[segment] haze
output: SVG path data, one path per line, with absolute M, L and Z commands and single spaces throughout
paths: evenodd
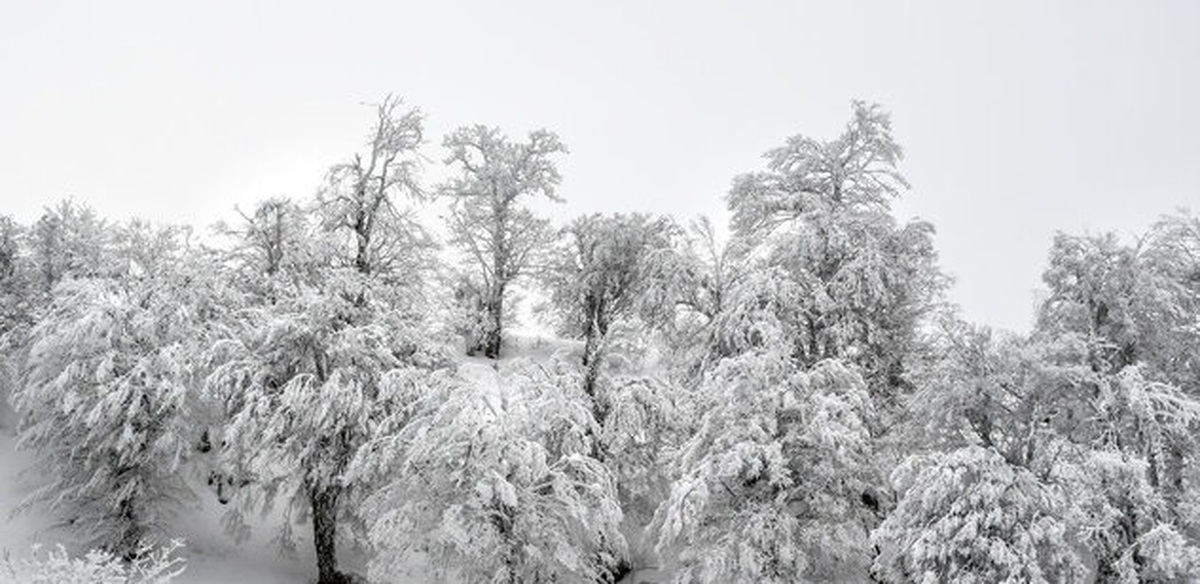
M 899 217 L 920 216 L 935 223 L 942 266 L 958 280 L 950 295 L 970 320 L 1026 331 L 1053 231 L 1136 233 L 1178 206 L 1200 207 L 1200 2 L 1150 2 L 880 3 L 706 2 L 303 3 L 299 2 L 8 2 L 0 12 L 0 212 L 30 223 L 46 205 L 69 196 L 116 220 L 133 216 L 205 226 L 270 195 L 310 196 L 327 167 L 355 152 L 370 126 L 372 111 L 362 105 L 394 92 L 428 113 L 429 183 L 437 178 L 441 136 L 459 124 L 497 124 L 514 136 L 542 126 L 559 133 L 572 152 L 563 162 L 562 219 L 593 211 L 645 211 L 687 218 L 704 213 L 725 221 L 723 197 L 735 174 L 761 169 L 761 154 L 795 133 L 832 138 L 848 119 L 852 98 L 878 102 L 892 113 L 896 136 L 907 150 L 903 171 L 914 187 L 896 207 Z

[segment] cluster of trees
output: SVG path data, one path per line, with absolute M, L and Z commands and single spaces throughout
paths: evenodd
M 766 154 L 766 168 L 737 177 L 729 194 L 730 236 L 723 239 L 705 218 L 687 225 L 641 214 L 590 215 L 557 229 L 528 206 L 536 198 L 559 200 L 556 161 L 567 149 L 552 132 L 536 131 L 520 142 L 484 125 L 461 128 L 443 140 L 453 177 L 431 188 L 421 181 L 422 114 L 391 97 L 381 103 L 363 151 L 332 168 L 312 200 L 269 199 L 218 230 L 222 244 L 200 244 L 186 228 L 107 223 L 80 205 L 65 201 L 28 227 L 0 217 L 0 337 L 6 354 L 0 379 L 18 415 L 21 444 L 39 451 L 52 481 L 34 496 L 105 551 L 134 562 L 191 492 L 189 472 L 239 487 L 227 523 L 234 538 L 246 535 L 240 513 L 266 506 L 284 510 L 281 542 L 300 519 L 311 525 L 320 584 L 352 581 L 338 566 L 339 542 L 368 549 L 372 581 L 416 571 L 431 579 L 507 582 L 616 581 L 638 556 L 655 555 L 681 582 L 916 581 L 1183 581 L 1199 576 L 1196 437 L 1200 403 L 1200 220 L 1184 212 L 1164 218 L 1134 245 L 1110 236 L 1057 236 L 1044 277 L 1049 293 L 1028 336 L 1005 335 L 961 321 L 943 299 L 949 280 L 939 269 L 928 222 L 897 222 L 890 205 L 907 189 L 888 115 L 875 105 L 855 103 L 846 130 L 829 141 L 798 136 Z M 548 296 L 546 314 L 579 348 L 544 361 L 511 364 L 486 379 L 463 368 L 464 354 L 500 358 L 513 284 L 523 280 Z M 446 203 L 449 256 L 415 213 L 420 205 Z

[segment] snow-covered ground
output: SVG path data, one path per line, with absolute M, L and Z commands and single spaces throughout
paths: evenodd
M 181 511 L 169 529 L 169 535 L 184 540 L 186 545 L 180 555 L 188 561 L 186 571 L 175 581 L 181 584 L 232 584 L 236 583 L 301 584 L 311 581 L 315 573 L 315 561 L 311 545 L 303 527 L 297 527 L 297 555 L 291 558 L 283 557 L 271 540 L 279 524 L 279 516 L 251 517 L 252 533 L 249 540 L 240 545 L 223 532 L 220 522 L 226 508 L 217 503 L 215 496 L 201 485 L 196 489 L 200 500 Z M 13 514 L 25 497 L 40 485 L 40 477 L 32 469 L 35 461 L 32 453 L 16 450 L 16 439 L 11 429 L 2 429 L 0 433 L 0 556 L 6 553 L 15 558 L 27 556 L 34 544 L 52 546 L 61 543 L 72 553 L 80 552 L 78 540 L 68 531 L 54 526 L 54 521 L 42 506 L 35 505 L 25 512 Z
M 23 555 L 34 544 L 51 544 L 65 541 L 69 538 L 69 534 L 53 528 L 51 521 L 34 510 L 28 513 L 15 513 L 20 504 L 39 484 L 38 477 L 30 470 L 34 464 L 34 458 L 29 452 L 17 452 L 15 432 L 10 428 L 2 428 L 0 432 L 0 554 L 8 552 L 16 556 Z

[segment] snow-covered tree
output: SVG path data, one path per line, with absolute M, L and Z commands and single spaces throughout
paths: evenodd
M 909 430 L 918 448 L 893 476 L 900 497 L 896 508 L 873 536 L 882 552 L 874 565 L 880 576 L 895 582 L 924 578 L 990 581 L 1006 577 L 1042 581 L 1179 581 L 1195 577 L 1197 550 L 1187 538 L 1189 488 L 1181 453 L 1192 451 L 1200 403 L 1170 382 L 1174 378 L 1149 349 L 1163 342 L 1159 335 L 1171 335 L 1179 342 L 1188 342 L 1187 325 L 1179 326 L 1180 303 L 1189 300 L 1178 280 L 1149 262 L 1141 248 L 1123 245 L 1112 236 L 1080 237 L 1057 236 L 1045 278 L 1051 290 L 1039 312 L 1038 328 L 1029 339 L 1011 338 L 996 342 L 990 333 L 952 322 L 941 333 L 934 350 L 940 356 L 919 379 L 920 388 L 912 398 Z M 1044 528 L 1023 531 L 1020 517 Z M 978 536 L 981 521 L 989 527 L 987 539 Z M 931 520 L 948 525 L 943 529 L 929 528 Z M 1089 566 L 1082 574 L 1074 566 Z
M 1139 330 L 1141 334 L 1142 357 L 1157 375 L 1193 396 L 1200 396 L 1200 336 L 1200 278 L 1200 217 L 1186 211 L 1161 217 L 1144 237 L 1140 250 L 1141 263 L 1153 283 L 1142 295 L 1144 301 L 1153 299 L 1153 308 L 1140 314 Z
M 1030 343 L 1027 339 L 995 332 L 985 327 L 976 327 L 951 316 L 941 320 L 931 342 L 931 354 L 937 356 L 924 362 L 915 382 L 918 387 L 909 398 L 903 434 L 909 455 L 919 455 L 928 451 L 950 451 L 968 446 L 977 446 L 993 450 L 1012 465 L 1029 468 L 1040 453 L 1038 443 L 1053 435 L 1054 428 L 1047 426 L 1048 417 L 1058 414 L 1064 417 L 1058 423 L 1065 427 L 1074 422 L 1065 418 L 1074 414 L 1077 409 L 1060 407 L 1074 398 L 1052 388 L 1054 373 L 1047 366 L 1059 360 L 1063 349 Z
M 50 293 L 56 283 L 66 276 L 98 276 L 110 273 L 111 262 L 108 256 L 110 232 L 105 221 L 97 216 L 91 208 L 65 199 L 54 207 L 45 209 L 44 213 L 30 229 L 27 235 L 31 261 L 39 286 L 44 293 Z
M 237 331 L 214 345 L 208 355 L 214 366 L 206 385 L 210 396 L 229 405 L 230 419 L 224 428 L 225 455 L 252 475 L 254 487 L 242 491 L 243 506 L 271 505 L 282 496 L 288 518 L 296 515 L 311 520 L 320 584 L 344 582 L 348 577 L 338 570 L 337 545 L 340 525 L 361 526 L 358 503 L 375 485 L 366 475 L 347 476 L 346 467 L 361 447 L 376 437 L 388 435 L 403 427 L 430 380 L 449 365 L 449 336 L 435 317 L 440 312 L 427 287 L 431 248 L 418 228 L 405 222 L 400 194 L 418 194 L 411 157 L 421 135 L 419 113 L 396 114 L 399 101 L 390 99 L 378 108 L 378 119 L 369 141 L 370 153 L 334 168 L 307 221 L 292 220 L 293 206 L 272 207 L 271 201 L 241 228 L 243 245 L 255 251 L 245 256 L 263 268 L 258 277 L 269 281 L 270 295 L 252 295 L 232 325 Z M 304 236 L 274 235 L 275 227 Z M 285 523 L 282 539 L 290 542 L 290 523 Z
M 373 437 L 395 431 L 406 422 L 400 413 L 409 411 L 426 386 L 421 378 L 448 364 L 448 343 L 439 343 L 433 324 L 419 311 L 423 305 L 387 306 L 375 295 L 389 292 L 350 272 L 333 275 L 321 288 L 300 291 L 269 307 L 247 311 L 241 335 L 213 347 L 214 362 L 220 363 L 208 380 L 211 392 L 236 396 L 237 405 L 225 432 L 226 448 L 252 472 L 256 489 L 244 491 L 246 507 L 274 503 L 276 495 L 282 496 L 288 515 L 311 519 L 317 553 L 320 582 L 340 582 L 344 577 L 337 570 L 336 542 L 341 522 L 352 526 L 358 521 L 356 501 L 370 490 L 372 483 L 346 478 L 345 469 L 358 450 Z
M 229 251 L 230 268 L 238 271 L 244 279 L 259 280 L 276 276 L 281 273 L 305 273 L 302 264 L 306 258 L 304 239 L 310 235 L 307 213 L 300 204 L 288 198 L 276 197 L 259 202 L 250 215 L 238 210 L 242 222 L 232 225 L 222 222 L 216 224 L 216 231 L 232 239 Z
M 51 482 L 30 496 L 29 504 L 43 500 L 73 528 L 92 538 L 95 545 L 130 560 L 190 492 L 180 473 L 195 441 L 187 403 L 198 373 L 195 360 L 204 320 L 199 298 L 209 288 L 199 283 L 199 275 L 180 269 L 161 269 L 152 275 L 114 279 L 86 278 L 65 281 L 56 286 L 52 305 L 30 333 L 30 346 L 21 384 L 13 398 L 20 415 L 20 445 L 38 450 Z
M 591 455 L 595 427 L 577 367 L 559 362 L 547 368 L 513 364 L 516 371 L 504 374 L 494 386 L 477 379 L 456 383 L 438 410 L 411 423 L 404 431 L 360 459 L 365 466 L 391 457 L 399 462 L 390 483 L 371 498 L 366 507 L 373 519 L 369 533 L 378 553 L 371 565 L 371 578 L 383 582 L 417 579 L 509 583 L 612 581 L 608 571 L 626 544 L 618 528 L 621 516 L 614 479 L 606 467 Z
M 1042 365 L 1054 362 L 1058 356 L 1049 349 L 950 318 L 942 320 L 931 351 L 938 358 L 928 361 L 916 379 L 917 391 L 909 397 L 905 431 L 907 455 L 890 477 L 898 502 L 871 536 L 878 553 L 872 566 L 877 579 L 888 582 L 939 581 L 1013 581 L 1058 582 L 1082 581 L 1086 573 L 1074 539 L 1073 526 L 1067 519 L 1071 489 L 1058 478 L 1061 464 L 1079 452 L 1054 427 L 1070 423 L 1065 419 L 1050 421 L 1071 398 L 1052 389 L 1055 372 Z
M 1078 464 L 1064 466 L 1062 472 L 1070 489 L 1071 504 L 1067 518 L 1095 566 L 1093 581 L 1101 583 L 1118 582 L 1176 582 L 1195 581 L 1200 571 L 1200 550 L 1171 519 L 1162 492 L 1148 481 L 1150 466 L 1145 458 L 1108 449 L 1090 451 Z
M 1183 481 L 1183 461 L 1177 453 L 1195 448 L 1194 430 L 1200 423 L 1200 402 L 1173 386 L 1147 378 L 1141 365 L 1132 365 L 1115 372 L 1096 372 L 1088 363 L 1094 359 L 1093 345 L 1082 338 L 1067 337 L 1059 343 L 1074 343 L 1076 356 L 1070 361 L 1055 368 L 1063 371 L 1050 387 L 1075 399 L 1060 405 L 1076 410 L 1070 417 L 1083 422 L 1063 429 L 1080 452 L 1074 459 L 1055 452 L 1063 461 L 1055 469 L 1071 487 L 1072 519 L 1088 552 L 1097 565 L 1097 582 L 1170 581 L 1193 579 L 1200 574 L 1200 549 L 1182 535 L 1197 519 L 1179 504 L 1195 497 L 1195 486 Z
M 568 334 L 581 336 L 586 340 L 583 355 L 585 392 L 595 400 L 596 383 L 605 357 L 605 342 L 611 325 L 623 318 L 651 322 L 665 317 L 674 306 L 667 290 L 674 260 L 672 236 L 675 229 L 670 220 L 637 214 L 604 216 L 596 214 L 579 218 L 563 230 L 564 240 L 551 261 L 546 280 L 550 287 L 551 303 Z M 603 426 L 605 409 L 597 403 L 597 422 Z
M 808 370 L 796 370 L 785 354 L 755 351 L 722 361 L 706 378 L 702 391 L 715 395 L 696 432 L 684 445 L 678 464 L 679 477 L 656 519 L 660 536 L 658 547 L 665 558 L 676 557 L 678 582 L 789 582 L 841 578 L 862 578 L 869 562 L 860 498 L 869 475 L 870 438 L 865 422 L 871 415 L 871 405 L 864 381 L 852 367 L 835 360 L 820 361 Z
M 9 216 L 3 214 L 0 218 L 0 279 L 6 280 L 14 275 L 16 270 L 16 264 L 19 253 L 18 240 L 21 230 L 20 225 Z
M 854 102 L 853 117 L 839 137 L 826 141 L 800 136 L 791 137 L 784 146 L 766 153 L 767 170 L 738 176 L 728 197 L 734 235 L 752 245 L 740 261 L 757 261 L 771 269 L 780 270 L 797 293 L 787 307 L 794 357 L 806 365 L 828 358 L 847 358 L 861 364 L 874 397 L 890 402 L 908 387 L 906 362 L 916 349 L 919 325 L 936 307 L 946 281 L 937 268 L 930 224 L 919 220 L 900 225 L 891 215 L 891 202 L 909 186 L 896 168 L 903 154 L 892 134 L 890 118 L 879 106 Z
M 968 446 L 947 453 L 911 457 L 892 474 L 901 502 L 872 535 L 872 541 L 882 550 L 874 565 L 875 577 L 884 582 L 955 582 L 974 583 L 997 582 L 1085 582 L 1085 568 L 1074 550 L 1068 523 L 1064 519 L 1068 507 L 1065 489 L 1047 485 L 1027 469 L 1010 464 L 992 448 Z
M 724 310 L 724 299 L 747 266 L 736 259 L 740 251 L 733 241 L 721 242 L 715 228 L 709 218 L 702 216 L 689 224 L 683 238 L 684 243 L 681 257 L 683 282 L 676 303 L 689 313 L 699 315 L 705 324 Z
M 733 297 L 745 288 L 745 281 L 760 273 L 761 265 L 747 259 L 751 242 L 739 237 L 722 238 L 708 217 L 700 217 L 690 223 L 677 242 L 674 265 L 668 276 L 668 285 L 675 307 L 674 318 L 661 328 L 664 342 L 670 347 L 668 358 L 671 369 L 680 372 L 684 378 L 695 377 L 723 358 L 731 356 L 738 351 L 727 343 L 727 316 L 739 304 Z
M 403 100 L 389 95 L 376 109 L 376 119 L 367 141 L 367 154 L 355 154 L 351 160 L 333 166 L 327 174 L 326 183 L 318 194 L 318 209 L 327 230 L 350 239 L 354 252 L 352 258 L 354 270 L 364 274 L 379 270 L 400 270 L 392 263 L 412 260 L 414 255 L 408 248 L 421 239 L 422 232 L 402 204 L 409 198 L 419 198 L 424 195 L 419 183 L 420 160 L 417 150 L 423 141 L 423 114 L 416 108 L 405 108 Z
M 0 429 L 6 429 L 12 421 L 9 397 L 16 383 L 17 371 L 23 358 L 24 334 L 34 322 L 34 292 L 31 280 L 24 265 L 25 261 L 22 243 L 24 228 L 10 217 L 0 215 Z
M 1132 396 L 1145 386 L 1192 394 L 1194 400 L 1200 387 L 1195 359 L 1188 349 L 1200 348 L 1200 334 L 1194 311 L 1200 304 L 1200 290 L 1194 275 L 1200 272 L 1194 253 L 1200 243 L 1194 223 L 1186 214 L 1162 219 L 1147 238 L 1134 245 L 1125 245 L 1112 235 L 1074 237 L 1061 234 L 1055 238 L 1050 254 L 1050 263 L 1043 277 L 1050 291 L 1038 314 L 1038 334 L 1050 342 L 1073 342 L 1079 346 L 1076 364 L 1080 369 L 1078 384 L 1093 404 L 1121 404 L 1123 412 L 1138 403 Z M 1098 445 L 1147 458 L 1149 479 L 1167 500 L 1170 514 L 1179 516 L 1179 503 L 1192 498 L 1185 493 L 1197 487 L 1185 480 L 1185 468 L 1196 465 L 1189 455 L 1196 443 L 1189 431 L 1159 434 L 1151 452 L 1143 428 L 1134 435 L 1112 434 L 1105 438 L 1091 437 Z M 1106 414 L 1090 426 L 1094 431 L 1106 427 L 1114 414 Z M 1102 399 L 1110 393 L 1117 402 Z
M 34 224 L 28 227 L 21 226 L 7 217 L 0 218 L 0 340 L 0 394 L 5 394 L 4 386 L 15 384 L 16 373 L 23 365 L 29 346 L 28 334 L 31 327 L 47 311 L 55 284 L 66 278 L 108 276 L 116 275 L 111 246 L 114 233 L 112 227 L 86 206 L 64 199 L 53 207 L 48 207 Z
M 498 129 L 479 125 L 460 128 L 446 137 L 443 144 L 450 152 L 445 164 L 458 167 L 460 174 L 439 187 L 440 195 L 451 200 L 451 209 L 448 219 L 452 243 L 460 248 L 477 271 L 486 319 L 483 337 L 470 340 L 469 354 L 482 351 L 489 358 L 498 358 L 501 346 L 505 300 L 510 284 L 529 269 L 536 256 L 553 238 L 548 221 L 537 216 L 526 204 L 529 199 L 544 197 L 552 201 L 561 201 L 556 192 L 561 178 L 553 159 L 556 154 L 565 153 L 566 148 L 553 133 L 543 130 L 531 132 L 527 142 L 512 142 Z
M 565 334 L 584 337 L 582 385 L 597 431 L 594 456 L 605 463 L 616 479 L 620 501 L 633 535 L 639 533 L 666 494 L 669 476 L 664 472 L 664 453 L 681 441 L 675 387 L 666 371 L 656 362 L 662 350 L 659 332 L 672 328 L 680 274 L 685 264 L 675 248 L 678 230 L 671 220 L 636 214 L 594 215 L 579 218 L 565 229 L 544 277 L 550 288 L 550 304 Z M 630 567 L 630 557 L 618 557 L 610 570 L 617 575 Z M 630 554 L 645 553 L 641 540 L 632 539 Z
M 682 581 L 792 581 L 866 576 L 872 555 L 866 534 L 883 513 L 886 496 L 878 486 L 892 458 L 876 441 L 897 423 L 902 396 L 914 390 L 912 369 L 922 351 L 921 328 L 937 310 L 945 280 L 936 267 L 929 224 L 917 220 L 900 226 L 891 215 L 891 201 L 908 186 L 896 168 L 902 153 L 893 138 L 889 117 L 877 107 L 855 102 L 853 118 L 840 136 L 827 142 L 798 135 L 767 154 L 767 170 L 737 177 L 727 200 L 733 216 L 731 241 L 719 247 L 711 228 L 696 229 L 684 281 L 692 284 L 678 302 L 694 324 L 705 350 L 688 352 L 699 362 L 687 372 L 701 381 L 700 390 L 689 394 L 702 421 L 677 458 L 678 474 L 669 499 L 659 510 L 660 552 L 678 555 Z
M 19 582 L 23 584 L 167 584 L 183 573 L 186 567 L 185 560 L 173 555 L 183 544 L 174 540 L 168 545 L 158 548 L 147 547 L 139 551 L 137 559 L 127 563 L 113 554 L 97 550 L 91 550 L 82 557 L 71 557 L 62 546 L 43 552 L 40 547 L 35 545 L 31 556 L 14 559 L 6 554 L 0 561 L 0 576 L 7 582 Z
M 173 225 L 156 225 L 144 220 L 132 219 L 124 223 L 112 225 L 110 229 L 109 244 L 109 275 L 141 278 L 162 270 L 168 270 L 179 267 L 184 259 L 179 252 L 185 248 L 198 261 L 203 254 L 191 243 L 191 229 L 185 226 Z

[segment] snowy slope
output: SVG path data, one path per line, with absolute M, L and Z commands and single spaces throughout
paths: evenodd
M 8 552 L 16 556 L 24 555 L 33 544 L 71 543 L 69 533 L 53 528 L 51 519 L 38 514 L 37 508 L 28 513 L 15 514 L 18 506 L 40 483 L 32 468 L 35 461 L 30 453 L 16 451 L 16 438 L 11 428 L 0 429 L 0 553 Z
M 280 557 L 278 548 L 269 542 L 279 522 L 278 516 L 263 518 L 253 517 L 252 535 L 249 541 L 240 546 L 224 533 L 220 525 L 220 518 L 225 510 L 207 490 L 196 488 L 201 500 L 181 512 L 171 529 L 171 536 L 185 540 L 186 546 L 181 554 L 187 561 L 187 569 L 176 582 L 183 584 L 237 583 L 296 584 L 310 581 L 315 574 L 315 563 L 310 541 L 303 538 L 305 531 L 298 527 L 297 558 Z M 36 472 L 29 471 L 35 462 L 31 453 L 16 450 L 16 440 L 11 430 L 0 430 L 0 554 L 8 553 L 15 557 L 27 556 L 33 544 L 53 545 L 61 543 L 74 553 L 78 551 L 78 542 L 68 531 L 53 527 L 53 521 L 41 506 L 35 506 L 25 513 L 13 514 L 23 499 L 38 486 L 39 480 Z

